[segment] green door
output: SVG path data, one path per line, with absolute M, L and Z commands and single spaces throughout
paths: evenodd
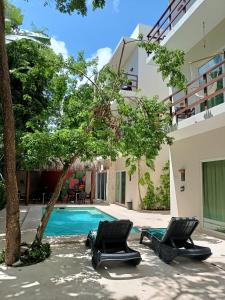
M 204 208 L 204 218 L 205 224 L 208 224 L 207 228 L 219 231 L 225 231 L 225 160 L 219 160 L 221 161 L 205 162 L 203 164 L 203 190 L 204 204 L 203 202 Z

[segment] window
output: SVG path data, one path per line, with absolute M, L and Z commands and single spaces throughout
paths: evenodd
M 216 55 L 215 57 L 204 64 L 198 69 L 199 75 L 203 75 L 208 70 L 223 60 L 222 55 Z M 222 93 L 218 95 L 209 99 L 208 102 L 208 108 L 210 108 L 220 104 L 224 102 L 224 94 Z M 208 86 L 208 93 L 209 95 L 213 93 L 217 90 L 219 90 L 223 88 L 223 79 L 220 79 L 214 84 Z M 207 75 L 207 81 L 210 81 L 222 74 L 223 70 L 223 66 L 222 65 L 215 69 Z M 204 103 L 201 103 L 200 108 L 201 111 L 205 111 L 205 107 Z M 199 82 L 200 86 L 204 84 L 204 82 L 202 78 Z

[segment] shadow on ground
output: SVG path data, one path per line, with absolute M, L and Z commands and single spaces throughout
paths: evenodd
M 10 268 L 0 267 L 0 299 L 39 299 L 53 300 L 58 299 L 110 299 L 125 300 L 148 299 L 177 299 L 181 300 L 196 299 L 224 299 L 225 291 L 225 271 L 206 262 L 202 263 L 184 259 L 177 260 L 170 265 L 161 262 L 147 246 L 143 245 L 139 245 L 137 241 L 130 242 L 130 245 L 141 252 L 143 259 L 142 263 L 136 268 L 125 264 L 108 265 L 103 267 L 97 272 L 91 267 L 90 251 L 85 248 L 83 241 L 77 241 L 61 244 L 56 241 L 52 246 L 53 251 L 50 258 L 44 262 L 36 265 L 20 268 Z

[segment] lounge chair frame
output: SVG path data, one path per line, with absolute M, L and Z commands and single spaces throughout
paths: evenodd
M 172 218 L 166 232 L 161 240 L 153 234 L 146 229 L 142 229 L 140 240 L 141 245 L 145 236 L 150 240 L 150 246 L 159 257 L 160 259 L 169 264 L 171 262 L 178 256 L 187 257 L 201 261 L 206 259 L 212 255 L 211 248 L 195 245 L 191 237 L 192 232 L 193 233 L 199 222 L 196 218 Z M 183 233 L 183 238 L 181 237 Z M 186 222 L 186 226 L 184 226 Z
M 128 220 L 120 220 L 116 221 L 101 221 L 99 224 L 98 231 L 93 231 L 89 232 L 86 242 L 86 247 L 91 247 L 92 257 L 92 266 L 96 269 L 104 262 L 112 262 L 119 261 L 126 262 L 135 266 L 141 262 L 141 256 L 139 252 L 132 249 L 127 245 L 127 239 L 133 225 L 133 223 Z M 123 233 L 120 232 L 121 226 L 123 226 Z M 112 238 L 110 238 L 110 229 L 112 232 Z M 108 232 L 108 234 L 104 234 Z

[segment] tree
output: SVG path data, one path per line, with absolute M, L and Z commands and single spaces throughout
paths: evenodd
M 6 203 L 7 203 L 6 210 L 6 252 L 5 261 L 7 265 L 11 265 L 20 258 L 20 243 L 21 237 L 19 221 L 19 206 L 17 185 L 16 176 L 16 162 L 15 139 L 15 131 L 13 110 L 11 93 L 8 63 L 5 42 L 5 15 L 4 0 L 0 0 L 0 99 L 2 106 L 3 125 L 4 137 L 4 150 L 5 172 L 5 181 Z M 56 0 L 56 6 L 61 12 L 71 13 L 76 10 L 83 15 L 87 13 L 86 0 L 75 1 L 71 0 Z M 104 7 L 105 1 L 103 0 L 93 0 L 93 8 Z M 48 4 L 46 0 L 44 4 Z
M 19 25 L 22 25 L 23 19 L 23 17 L 20 9 L 19 9 L 15 6 L 11 4 L 10 4 L 8 0 L 6 0 L 4 1 L 5 5 L 5 31 L 6 33 L 10 33 L 14 30 L 18 28 Z
M 64 82 L 63 66 L 64 64 L 62 57 L 55 54 L 51 48 L 31 40 L 24 39 L 12 42 L 7 45 L 8 60 L 9 64 L 13 105 L 15 118 L 17 142 L 22 133 L 34 131 L 37 128 L 41 128 L 45 125 L 46 117 L 45 115 L 50 113 L 53 108 L 54 101 L 60 101 L 55 98 L 55 89 L 58 82 L 60 81 L 61 87 L 65 89 Z M 61 94 L 56 94 L 59 99 Z
M 127 163 L 134 171 L 134 162 L 145 155 L 147 162 L 155 158 L 162 143 L 171 143 L 166 134 L 170 118 L 166 112 L 167 108 L 155 98 L 151 99 L 145 98 L 134 98 L 130 104 L 123 99 L 119 92 L 121 85 L 125 80 L 121 74 L 117 74 L 108 68 L 104 68 L 98 75 L 94 67 L 92 71 L 92 76 L 88 76 L 92 62 L 85 62 L 81 54 L 76 62 L 72 57 L 67 62 L 65 66 L 69 71 L 70 76 L 67 77 L 67 89 L 62 91 L 58 81 L 59 91 L 63 92 L 63 100 L 60 110 L 62 114 L 47 116 L 43 130 L 37 129 L 33 132 L 27 133 L 22 139 L 21 146 L 24 150 L 26 167 L 38 166 L 46 164 L 51 160 L 60 160 L 63 166 L 62 173 L 52 197 L 46 208 L 33 245 L 40 245 L 47 222 L 59 195 L 68 168 L 76 159 L 91 160 L 99 156 L 114 159 L 121 154 L 127 157 Z M 184 85 L 184 78 L 179 68 L 183 60 L 183 53 L 179 51 L 169 51 L 164 47 L 154 44 L 149 44 L 142 41 L 139 46 L 152 50 L 155 54 L 155 59 L 164 78 L 170 76 L 170 82 L 179 86 Z M 0 58 L 4 68 L 1 79 L 6 79 L 6 85 L 0 89 L 0 96 L 9 117 L 8 121 L 3 113 L 4 132 L 6 137 L 4 147 L 9 149 L 8 145 L 9 141 L 9 128 L 14 130 L 14 123 L 7 65 L 7 58 L 4 45 L 4 30 L 2 30 L 0 38 L 1 48 Z M 86 1 L 56 0 L 57 9 L 65 13 L 71 13 L 75 10 L 84 16 L 87 12 Z M 18 201 L 15 188 L 13 192 L 16 202 L 11 201 L 9 191 L 7 189 L 7 209 L 13 222 L 15 222 L 14 216 L 8 207 L 16 209 L 13 213 L 18 213 Z M 9 157 L 5 156 L 6 166 L 15 166 L 15 133 L 10 146 L 12 151 L 11 162 L 7 161 Z M 9 257 L 10 246 L 6 250 L 6 263 L 11 264 L 19 257 L 18 246 L 15 255 Z M 16 185 L 15 168 L 8 171 L 10 176 L 5 178 Z M 76 84 L 76 77 L 86 78 L 90 82 L 82 86 Z M 93 8 L 101 7 L 105 5 L 105 0 L 93 0 Z M 110 107 L 113 100 L 117 105 L 117 111 L 113 112 Z M 4 26 L 4 9 L 3 4 L 0 8 L 2 15 L 2 29 Z M 7 240 L 9 237 L 10 231 L 8 231 Z
M 86 62 L 81 54 L 76 61 L 71 57 L 65 64 L 64 70 L 68 75 L 68 88 L 62 100 L 63 113 L 57 117 L 57 124 L 51 127 L 25 134 L 22 140 L 22 146 L 25 152 L 24 154 L 26 167 L 30 168 L 46 166 L 51 161 L 57 160 L 62 163 L 63 169 L 61 175 L 54 192 L 47 206 L 40 223 L 34 243 L 40 244 L 50 215 L 59 196 L 67 172 L 71 165 L 77 160 L 88 161 L 93 160 L 100 156 L 104 158 L 110 158 L 114 161 L 119 155 L 128 156 L 130 161 L 134 161 L 145 155 L 149 160 L 156 156 L 160 148 L 161 144 L 169 142 L 166 130 L 171 118 L 166 113 L 166 106 L 158 102 L 156 98 L 151 99 L 145 98 L 134 98 L 132 102 L 127 103 L 120 93 L 120 88 L 125 79 L 124 77 L 116 73 L 108 67 L 97 73 L 94 61 L 90 62 Z M 117 108 L 116 112 L 111 110 L 112 98 Z M 80 86 L 79 79 L 85 78 L 89 81 Z M 71 89 L 69 81 L 72 76 L 74 85 Z
M 11 94 L 9 73 L 6 49 L 5 44 L 5 24 L 4 5 L 4 1 L 2 0 L 0 2 L 0 98 L 2 106 L 4 141 L 5 180 L 6 204 L 7 202 L 6 215 L 6 253 L 5 262 L 9 265 L 18 260 L 20 256 L 20 243 L 21 237 L 19 219 L 19 206 L 16 176 L 16 167 L 15 158 L 16 154 L 15 145 L 15 134 L 14 119 Z

